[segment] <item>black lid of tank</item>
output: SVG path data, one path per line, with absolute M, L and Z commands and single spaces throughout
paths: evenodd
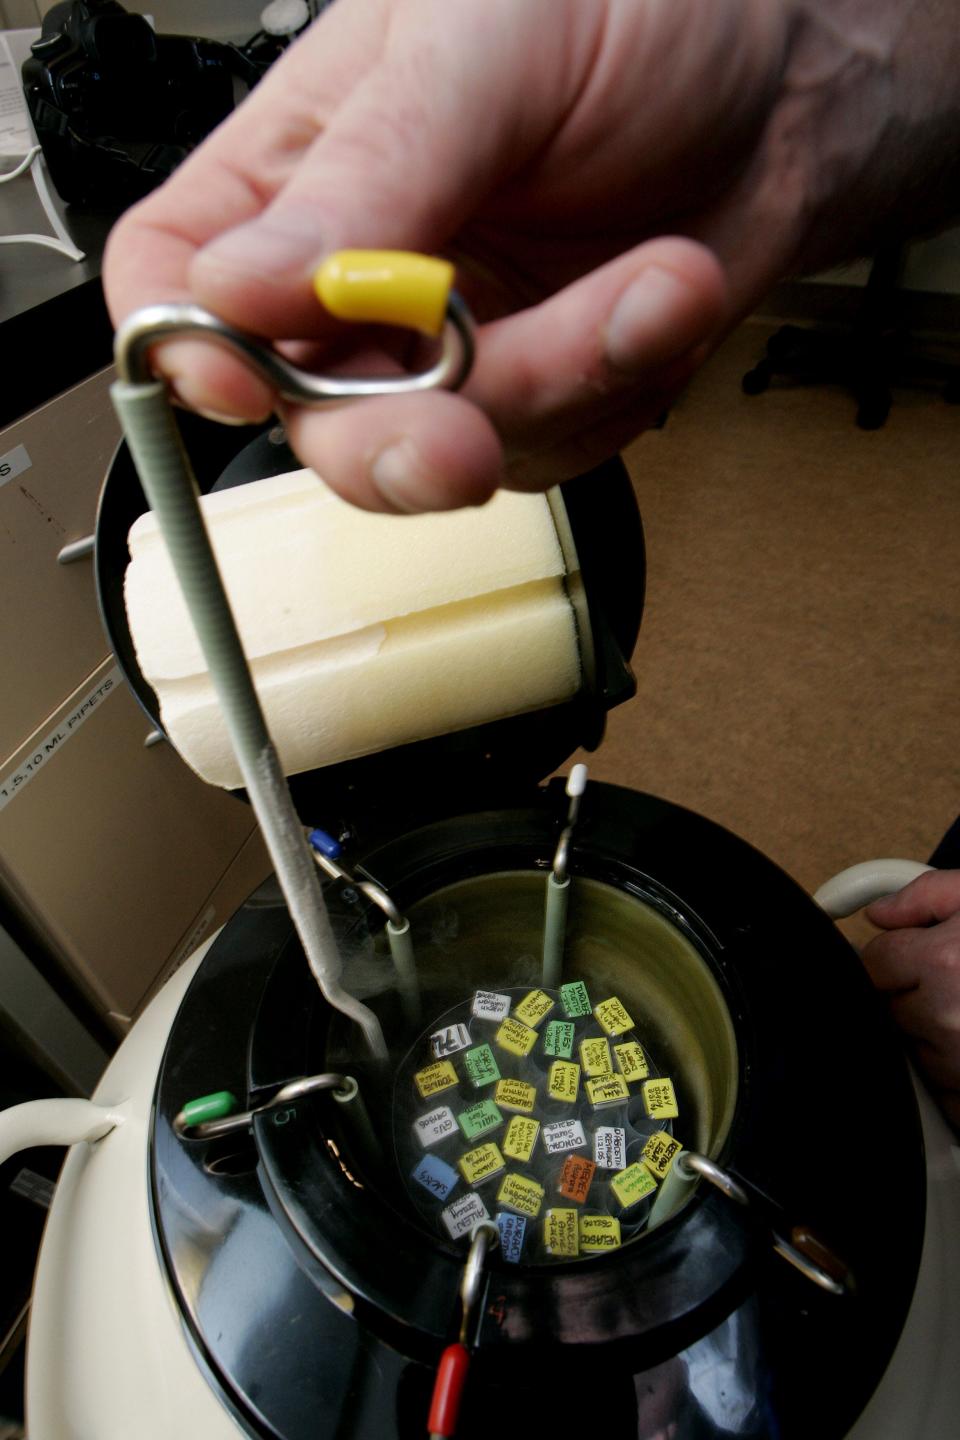
M 592 651 L 591 675 L 579 694 L 567 702 L 289 777 L 293 799 L 302 820 L 335 832 L 379 813 L 442 814 L 447 796 L 459 806 L 474 795 L 490 803 L 519 784 L 533 785 L 555 770 L 578 748 L 595 749 L 603 735 L 607 711 L 632 696 L 636 686 L 628 664 L 639 630 L 645 583 L 645 557 L 642 525 L 629 477 L 620 458 L 613 458 L 559 487 L 590 613 L 586 651 Z M 155 728 L 162 732 L 157 697 L 140 671 L 129 630 L 123 596 L 124 575 L 129 559 L 126 537 L 134 520 L 148 508 L 127 445 L 119 445 L 101 492 L 97 521 L 95 566 L 100 610 L 107 635 L 126 680 Z M 178 422 L 202 494 L 298 469 L 301 463 L 287 445 L 279 428 L 228 428 L 192 414 L 178 414 Z

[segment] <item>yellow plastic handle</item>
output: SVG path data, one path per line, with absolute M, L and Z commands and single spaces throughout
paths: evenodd
M 314 274 L 313 281 L 316 295 L 327 310 L 341 320 L 382 323 L 413 328 L 433 336 L 439 335 L 443 327 L 447 304 L 454 277 L 454 267 L 447 261 L 409 252 L 381 250 L 344 250 L 331 255 Z

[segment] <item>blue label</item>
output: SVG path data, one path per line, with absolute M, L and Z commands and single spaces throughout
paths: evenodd
M 499 1231 L 501 1248 L 503 1257 L 507 1262 L 516 1263 L 520 1261 L 527 1222 L 525 1218 L 511 1213 L 499 1212 L 496 1217 L 496 1221 Z
M 435 1155 L 427 1155 L 412 1173 L 412 1179 L 421 1185 L 440 1200 L 444 1200 L 456 1186 L 459 1178 L 456 1171 L 447 1163 Z

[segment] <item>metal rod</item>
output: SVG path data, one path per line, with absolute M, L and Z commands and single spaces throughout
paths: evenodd
M 563 958 L 566 934 L 566 922 L 571 881 L 569 876 L 559 881 L 552 870 L 547 876 L 541 983 L 545 989 L 555 989 L 561 984 L 563 970 Z
M 698 1177 L 694 1170 L 686 1171 L 677 1164 L 681 1154 L 678 1154 L 659 1187 L 649 1214 L 647 1228 L 652 1229 L 665 1221 L 680 1208 L 696 1184 Z
M 312 1076 L 300 1077 L 283 1085 L 267 1099 L 245 1111 L 192 1125 L 188 1122 L 186 1108 L 178 1112 L 173 1122 L 174 1131 L 183 1138 L 194 1140 L 206 1140 L 249 1127 L 256 1115 L 284 1105 L 289 1105 L 310 1094 L 330 1089 L 338 1099 L 338 1091 L 346 1096 L 357 1089 L 356 1081 L 352 1077 L 337 1073 L 327 1072 Z
M 386 930 L 405 1017 L 412 1026 L 419 1025 L 421 1018 L 421 998 L 409 920 L 404 919 L 400 928 L 388 919 Z
M 357 1081 L 352 1077 L 348 1077 L 349 1085 L 333 1092 L 333 1099 L 344 1108 L 344 1121 L 354 1140 L 359 1155 L 371 1169 L 379 1171 L 383 1168 L 383 1152 L 379 1137 L 373 1126 Z

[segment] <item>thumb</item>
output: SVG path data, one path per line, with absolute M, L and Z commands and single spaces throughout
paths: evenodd
M 258 216 L 212 240 L 192 261 L 189 284 L 199 300 L 226 318 L 264 335 L 316 335 L 321 324 L 310 282 L 314 267 L 326 254 L 343 247 L 439 249 L 499 182 L 538 149 L 557 111 L 555 92 L 569 73 L 546 50 L 541 23 L 536 68 L 545 78 L 537 103 L 509 71 L 531 53 L 523 33 L 543 6 L 538 1 L 518 7 L 515 3 L 461 4 L 446 11 L 439 25 L 435 6 L 409 0 L 398 6 L 380 59 L 341 101 L 284 186 Z M 423 30 L 431 25 L 434 32 L 426 44 Z M 249 184 L 256 186 L 262 178 L 250 173 Z
M 884 929 L 893 929 L 927 926 L 945 920 L 960 910 L 960 870 L 931 870 L 919 876 L 895 895 L 886 896 L 865 909 L 866 918 L 873 924 Z

